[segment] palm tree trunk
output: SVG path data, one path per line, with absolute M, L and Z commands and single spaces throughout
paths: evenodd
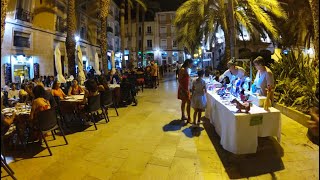
M 228 39 L 230 42 L 230 55 L 231 57 L 235 57 L 235 28 L 234 15 L 234 11 L 233 0 L 228 0 L 228 5 L 227 10 L 228 14 L 227 18 L 229 16 L 228 20 L 227 21 L 227 25 L 229 32 L 229 39 Z
M 227 63 L 231 58 L 231 52 L 230 37 L 228 29 L 227 17 L 226 15 L 227 11 L 223 11 L 226 12 L 223 15 L 222 20 L 221 27 L 224 33 L 225 43 L 225 50 L 224 59 L 219 63 L 223 63 L 219 66 L 224 69 L 225 68 L 226 68 Z
M 309 3 L 311 8 L 313 21 L 314 31 L 314 37 L 313 42 L 315 53 L 315 58 L 318 62 L 319 60 L 319 8 L 319 0 L 309 0 Z
M 122 63 L 122 67 L 123 69 L 126 65 L 126 63 L 124 57 L 125 40 L 125 0 L 123 0 L 121 1 L 120 12 L 120 29 L 121 43 Z M 128 5 L 129 7 L 129 4 Z M 129 24 L 128 25 L 129 27 Z
M 131 6 L 128 1 L 128 8 L 127 6 L 128 14 L 128 43 L 127 47 L 128 47 L 130 54 L 129 52 L 129 56 L 131 59 L 130 55 L 131 55 L 132 40 L 131 42 L 132 38 L 132 29 L 131 14 Z
M 5 22 L 7 10 L 8 0 L 1 0 L 1 45 L 2 45 L 4 33 L 5 31 Z
M 76 43 L 75 41 L 76 23 L 76 19 L 75 4 L 75 0 L 68 0 L 67 5 L 67 29 L 66 46 L 68 61 L 68 69 L 69 75 L 74 75 L 72 76 L 76 77 L 75 66 L 75 47 Z
M 141 39 L 141 43 L 142 41 L 141 46 L 142 46 L 141 49 L 142 60 L 142 64 L 143 64 L 144 56 L 144 35 L 145 27 L 144 29 L 145 15 L 145 11 L 143 7 L 142 9 L 142 24 Z
M 100 0 L 100 12 L 101 30 L 101 45 L 100 43 L 102 62 L 104 75 L 108 73 L 108 66 L 107 49 L 107 45 L 108 47 L 107 40 L 107 18 L 109 11 L 110 4 L 110 0 Z
M 137 66 L 138 66 L 140 60 L 139 57 L 139 47 L 140 49 L 139 44 L 139 8 L 140 10 L 139 6 L 140 7 L 139 3 L 136 3 L 136 50 Z

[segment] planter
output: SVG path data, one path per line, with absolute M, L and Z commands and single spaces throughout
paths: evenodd
M 311 116 L 303 113 L 294 109 L 281 104 L 275 103 L 275 105 L 274 107 L 280 111 L 283 114 L 294 120 L 307 128 L 308 128 L 308 122 L 311 118 Z

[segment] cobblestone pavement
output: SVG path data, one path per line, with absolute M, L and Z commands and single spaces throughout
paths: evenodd
M 215 133 L 214 128 L 205 118 L 198 132 L 191 132 L 190 125 L 183 126 L 177 119 L 181 116 L 179 110 L 180 102 L 176 99 L 177 84 L 174 78 L 164 78 L 158 89 L 145 89 L 143 93 L 138 93 L 139 106 L 130 106 L 118 109 L 120 116 L 117 117 L 113 109 L 109 109 L 110 117 L 110 122 L 106 124 L 102 119 L 98 124 L 98 131 L 92 126 L 83 131 L 66 135 L 70 145 L 65 145 L 62 137 L 58 135 L 57 140 L 48 141 L 54 156 L 48 156 L 48 151 L 42 147 L 38 148 L 31 145 L 25 153 L 13 153 L 15 158 L 10 164 L 18 180 L 28 179 L 51 180 L 49 179 L 62 180 L 77 179 L 92 180 L 117 179 L 121 180 L 144 179 L 167 179 L 179 180 L 190 179 L 195 180 L 206 179 L 210 180 L 229 179 L 264 179 L 305 180 L 319 179 L 319 147 L 311 143 L 306 136 L 307 129 L 286 116 L 282 116 L 282 140 L 280 144 L 273 137 L 259 138 L 259 145 L 257 154 L 243 155 L 234 155 L 224 150 L 219 143 L 219 136 Z M 1 178 L 10 179 L 5 173 L 1 173 Z M 50 135 L 47 139 L 53 139 Z

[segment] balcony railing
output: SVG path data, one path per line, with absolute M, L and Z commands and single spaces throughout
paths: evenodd
M 167 46 L 161 46 L 159 47 L 163 50 L 167 49 Z
M 146 32 L 145 35 L 153 35 L 153 32 Z
M 152 50 L 154 49 L 151 47 L 146 47 L 143 49 L 151 51 Z
M 19 19 L 19 20 L 27 22 L 31 22 L 33 18 L 33 13 L 25 10 L 21 8 L 17 8 L 16 10 L 15 19 Z

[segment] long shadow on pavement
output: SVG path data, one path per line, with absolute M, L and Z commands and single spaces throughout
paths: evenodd
M 184 122 L 179 119 L 175 119 L 177 120 L 173 120 L 167 124 L 163 126 L 163 130 L 164 132 L 169 131 L 177 131 L 181 129 L 182 127 L 186 125 Z
M 205 129 L 201 127 L 195 127 L 189 126 L 191 127 L 186 128 L 182 131 L 186 136 L 190 138 L 195 137 L 199 137 L 201 133 L 202 129 L 203 130 Z
M 204 123 L 203 125 L 213 145 L 223 164 L 230 179 L 236 179 L 252 177 L 270 173 L 274 180 L 275 178 L 274 172 L 279 171 L 284 169 L 284 165 L 281 159 L 283 155 L 283 149 L 276 140 L 272 137 L 266 137 L 258 139 L 258 146 L 256 154 L 236 155 L 223 149 L 220 143 L 220 137 L 216 132 L 213 126 L 208 119 L 204 119 Z

